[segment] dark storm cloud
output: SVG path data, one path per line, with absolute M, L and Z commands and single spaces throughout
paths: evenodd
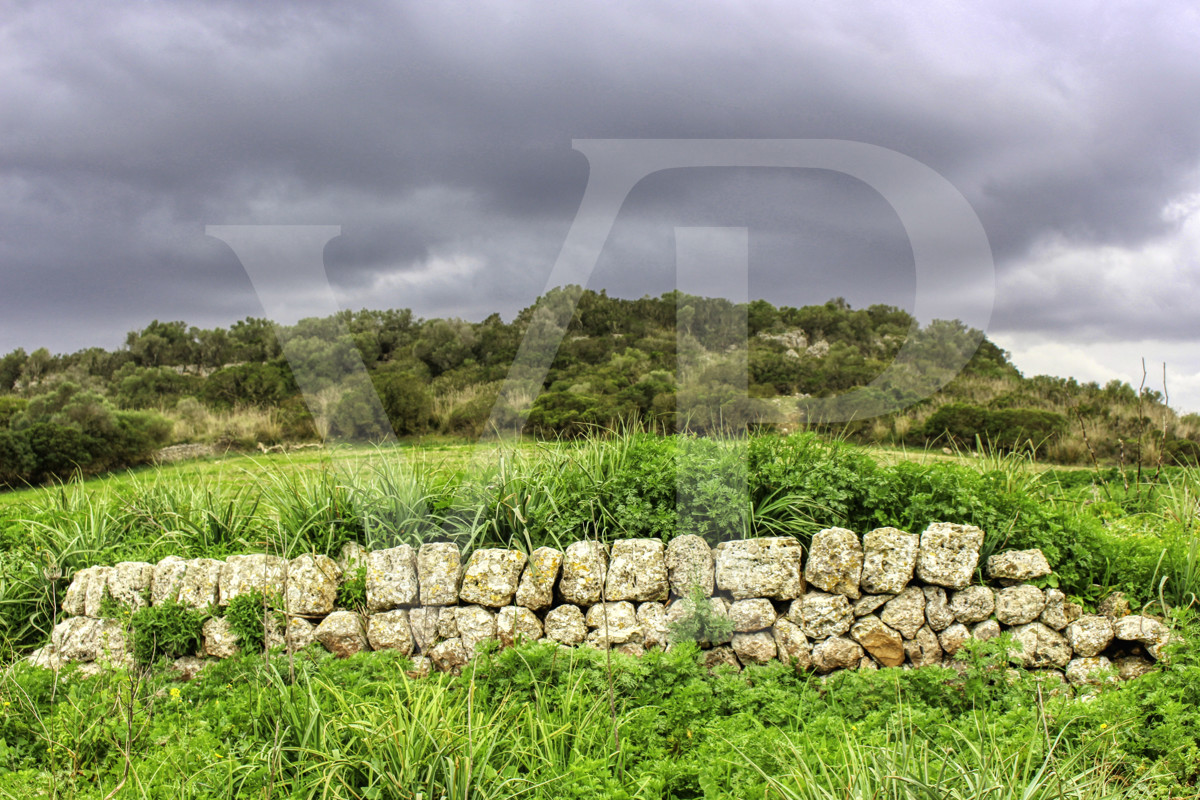
M 1200 74 L 1194 55 L 1200 21 L 1183 2 L 1132 8 L 1000 3 L 972 11 L 939 4 L 582 4 L 70 3 L 7 4 L 0 30 L 0 348 L 115 346 L 125 331 L 158 317 L 216 326 L 262 310 L 230 248 L 202 234 L 206 223 L 337 224 L 344 232 L 326 248 L 327 269 L 344 305 L 411 306 L 421 316 L 510 316 L 540 294 L 588 181 L 588 164 L 569 144 L 572 138 L 842 138 L 879 144 L 921 160 L 953 182 L 976 208 L 996 252 L 999 282 L 994 329 L 1059 335 L 1100 327 L 1109 335 L 1195 339 L 1193 314 L 1169 324 L 1127 292 L 1146 252 L 1182 260 L 1191 247 L 1162 209 L 1200 187 Z M 910 307 L 914 293 L 912 253 L 891 209 L 870 190 L 840 176 L 808 172 L 700 172 L 649 177 L 630 196 L 591 283 L 629 297 L 671 288 L 674 225 L 745 225 L 751 229 L 751 294 L 794 305 L 843 295 L 856 305 L 879 301 Z M 1147 302 L 1200 302 L 1195 280 L 1179 278 Z M 1086 259 L 1106 247 L 1123 252 L 1102 273 Z

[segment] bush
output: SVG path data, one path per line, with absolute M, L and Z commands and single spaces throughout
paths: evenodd
M 162 658 L 174 659 L 195 654 L 199 649 L 202 639 L 202 630 L 207 614 L 172 601 L 157 605 L 144 607 L 132 614 L 133 638 L 133 656 L 138 663 L 148 665 Z

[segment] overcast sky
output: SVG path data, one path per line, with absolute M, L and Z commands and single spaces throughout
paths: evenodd
M 844 139 L 881 146 L 927 164 L 963 194 L 983 224 L 996 262 L 995 304 L 987 332 L 1025 372 L 1138 382 L 1144 356 L 1157 389 L 1165 360 L 1173 405 L 1200 412 L 1200 15 L 1191 3 L 938 3 L 526 3 L 0 2 L 0 351 L 47 346 L 56 352 L 122 344 L 125 332 L 159 318 L 210 327 L 265 313 L 244 268 L 229 245 L 203 233 L 207 224 L 340 224 L 343 233 L 324 250 L 327 273 L 342 307 L 410 307 L 420 316 L 510 317 L 542 293 L 589 181 L 589 165 L 573 138 Z M 913 251 L 895 211 L 875 189 L 836 171 L 708 167 L 656 173 L 637 184 L 623 206 L 588 284 L 619 296 L 658 295 L 674 286 L 676 226 L 745 226 L 749 231 L 750 296 L 792 306 L 842 296 L 857 307 L 881 301 L 913 310 L 916 287 Z M 289 313 L 303 317 L 314 289 L 297 280 Z

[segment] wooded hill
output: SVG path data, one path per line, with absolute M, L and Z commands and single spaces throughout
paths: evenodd
M 199 442 L 244 448 L 324 438 L 379 441 L 388 435 L 478 437 L 491 430 L 524 432 L 543 437 L 573 436 L 596 426 L 636 425 L 659 431 L 817 427 L 861 442 L 975 449 L 1033 448 L 1044 459 L 1065 463 L 1195 463 L 1200 451 L 1200 417 L 1177 417 L 1157 390 L 1113 380 L 1104 386 L 1051 376 L 1023 377 L 999 347 L 957 321 L 938 321 L 921 328 L 908 312 L 884 304 L 856 310 L 840 299 L 802 308 L 776 307 L 761 299 L 738 307 L 725 300 L 671 293 L 629 301 L 573 286 L 552 290 L 507 324 L 496 313 L 480 322 L 417 318 L 408 310 L 362 310 L 281 326 L 254 317 L 212 331 L 159 320 L 128 334 L 125 346 L 113 351 L 94 347 L 71 354 L 16 350 L 0 358 L 0 482 L 16 484 L 143 463 L 167 443 Z M 912 405 L 881 415 L 829 414 L 822 400 L 873 383 L 904 346 L 905 367 L 860 395 L 879 406 Z M 526 353 L 555 354 L 543 381 L 534 369 L 497 403 L 522 342 Z M 949 385 L 929 395 L 942 365 L 955 365 Z

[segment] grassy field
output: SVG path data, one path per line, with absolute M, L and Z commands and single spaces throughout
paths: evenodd
M 1200 590 L 1200 474 L 1176 468 L 1140 484 L 1117 472 L 1046 469 L 1026 458 L 871 451 L 802 434 L 735 442 L 628 435 L 559 444 L 353 448 L 209 459 L 5 495 L 0 503 L 0 645 L 12 663 L 0 679 L 0 797 L 661 798 L 1196 798 L 1200 766 L 1200 660 L 1190 643 L 1199 633 L 1191 609 Z M 984 555 L 997 549 L 1041 547 L 1057 572 L 1048 580 L 1089 608 L 1115 588 L 1127 592 L 1136 608 L 1170 619 L 1184 636 L 1156 674 L 1103 689 L 1085 703 L 1030 674 L 1010 674 L 1004 640 L 968 649 L 960 672 L 935 668 L 838 674 L 824 678 L 780 664 L 732 673 L 709 673 L 688 644 L 638 659 L 530 645 L 477 659 L 463 675 L 412 679 L 395 653 L 365 653 L 342 662 L 322 652 L 244 656 L 220 663 L 184 684 L 164 665 L 147 665 L 84 679 L 74 667 L 55 674 L 21 664 L 18 657 L 44 642 L 72 572 L 94 563 L 250 552 L 335 553 L 350 540 L 373 546 L 443 537 L 469 547 L 560 545 L 586 536 L 666 538 L 687 531 L 714 540 L 750 535 L 791 535 L 804 542 L 818 529 L 836 524 L 861 532 L 887 524 L 916 532 L 936 520 L 975 523 L 985 530 Z

